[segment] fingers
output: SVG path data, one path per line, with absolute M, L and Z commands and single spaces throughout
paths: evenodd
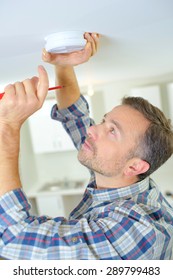
M 23 82 L 16 82 L 14 85 L 16 97 L 19 99 L 20 99 L 21 102 L 25 100 L 26 98 L 26 93 L 25 88 Z
M 93 39 L 95 47 L 95 50 L 97 53 L 99 45 L 99 41 L 100 35 L 97 33 L 92 33 L 91 35 Z
M 6 86 L 4 90 L 5 94 L 3 98 L 3 99 L 8 98 L 9 94 L 11 98 L 12 97 L 15 97 L 16 93 L 14 85 L 10 84 Z
M 43 61 L 48 63 L 55 64 L 58 57 L 58 55 L 53 53 L 48 53 L 45 48 L 42 50 L 42 57 Z
M 17 82 L 12 85 L 9 85 L 5 87 L 5 93 L 4 97 L 5 99 L 10 98 L 10 100 L 16 98 L 22 102 L 22 99 L 24 102 L 24 99 L 30 100 L 34 97 L 38 97 L 37 98 L 40 103 L 43 103 L 48 91 L 49 82 L 48 81 L 48 76 L 46 71 L 43 66 L 39 66 L 38 69 L 39 78 L 37 77 L 32 77 L 31 79 L 27 79 L 22 82 Z
M 72 65 L 77 65 L 86 61 L 97 52 L 99 43 L 99 34 L 95 33 L 90 33 L 86 32 L 84 35 L 84 37 L 87 41 L 86 45 L 84 49 L 80 51 L 76 51 L 72 53 L 59 54 L 49 53 L 44 49 L 43 48 L 42 54 L 42 58 L 44 62 L 47 62 L 52 64 L 67 65 L 67 64 Z
M 42 50 L 42 57 L 43 61 L 48 62 L 50 62 L 51 58 L 51 54 L 47 52 L 45 48 Z
M 97 51 L 98 50 L 99 36 L 97 33 L 86 33 L 85 32 L 84 37 L 87 41 L 86 48 L 87 50 L 90 46 L 91 50 L 91 56 L 93 56 Z
M 26 94 L 28 98 L 31 98 L 35 96 L 37 97 L 37 93 L 38 79 L 37 77 L 32 77 L 31 79 L 27 79 L 23 81 L 23 85 L 25 90 L 25 96 Z M 18 93 L 20 94 L 19 91 Z
M 48 76 L 46 71 L 43 66 L 38 66 L 39 79 L 38 77 L 33 77 L 30 79 L 26 79 L 23 83 L 27 97 L 31 99 L 31 98 L 36 97 L 37 97 L 38 101 L 42 104 L 44 100 L 46 97 L 48 90 L 49 83 L 48 80 Z
M 90 58 L 92 56 L 97 52 L 98 48 L 99 38 L 99 34 L 95 33 L 89 34 L 91 33 L 86 33 L 85 32 L 84 37 L 87 41 L 87 43 L 84 49 L 80 51 L 78 51 L 78 54 L 80 54 L 81 58 L 80 64 L 81 63 L 88 61 Z
M 27 79 L 22 82 L 17 82 L 12 85 L 8 85 L 5 89 L 5 93 L 0 104 L 0 118 L 6 122 L 15 126 L 20 127 L 26 119 L 39 109 L 41 108 L 44 101 L 46 97 L 48 90 L 48 77 L 47 73 L 43 67 L 39 65 L 38 70 L 39 77 L 32 77 L 31 79 Z
M 5 94 L 3 99 L 4 101 L 6 100 L 10 101 L 11 105 L 14 100 L 17 100 L 18 96 L 20 96 L 21 101 L 25 99 L 25 88 L 22 82 L 15 82 L 12 86 L 11 84 L 5 87 Z
M 44 48 L 42 51 L 42 57 L 43 61 L 48 63 L 53 64 L 55 65 L 59 63 L 61 64 L 61 60 L 63 59 L 64 54 L 52 53 L 48 53 Z M 65 56 L 66 58 L 66 55 Z
M 31 80 L 33 84 L 35 87 L 36 88 L 37 88 L 39 80 L 38 77 L 35 76 L 31 78 Z

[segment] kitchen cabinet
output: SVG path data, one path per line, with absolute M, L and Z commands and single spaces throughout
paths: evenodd
M 32 145 L 34 153 L 38 154 L 43 153 L 47 153 L 63 151 L 70 151 L 75 150 L 75 148 L 69 136 L 64 129 L 62 125 L 59 121 L 53 120 L 52 120 L 50 115 L 52 107 L 56 102 L 56 100 L 54 99 L 47 99 L 44 103 L 41 109 L 34 113 L 28 120 L 29 124 Z M 90 108 L 92 107 L 90 99 L 87 95 L 86 98 L 89 104 Z
M 30 190 L 27 194 L 28 197 L 32 206 L 32 210 L 31 212 L 32 214 L 41 216 L 43 215 L 47 215 L 51 217 L 57 217 L 62 216 L 67 218 L 72 210 L 76 207 L 82 198 L 83 195 L 85 190 L 86 185 L 86 181 L 69 181 L 69 185 L 60 186 L 59 184 L 53 185 L 47 185 L 42 186 L 37 189 L 32 191 Z
M 32 115 L 29 119 L 29 125 L 32 144 L 33 149 L 34 153 L 38 154 L 41 153 L 49 153 L 59 151 L 68 151 L 73 150 L 75 149 L 73 144 L 70 138 L 63 128 L 61 123 L 57 121 L 51 119 L 50 114 L 52 106 L 57 102 L 53 99 L 49 99 L 44 102 L 44 103 L 42 108 Z
M 53 217 L 56 215 L 60 216 L 64 216 L 65 214 L 64 206 L 63 204 L 63 200 L 61 196 L 53 196 L 49 195 L 51 196 L 40 196 L 36 198 L 36 203 L 37 207 L 38 215 L 47 215 Z
M 50 216 L 51 217 L 64 217 L 68 218 L 69 215 L 72 210 L 77 206 L 80 201 L 82 197 L 82 194 L 60 195 L 56 194 L 52 195 L 50 194 L 46 196 L 40 196 L 36 197 L 36 201 L 37 213 L 39 216 L 46 215 Z

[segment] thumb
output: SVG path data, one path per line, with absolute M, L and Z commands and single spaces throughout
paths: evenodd
M 41 66 L 38 66 L 39 82 L 38 81 L 37 92 L 37 96 L 40 101 L 43 102 L 46 97 L 48 90 L 49 84 L 48 75 L 44 67 L 40 65 Z
M 90 42 L 86 42 L 88 43 L 86 44 L 84 49 L 82 50 L 84 54 L 85 58 L 85 59 L 89 59 L 92 55 L 92 50 L 91 43 Z

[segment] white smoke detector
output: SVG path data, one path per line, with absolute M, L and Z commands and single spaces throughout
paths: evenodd
M 86 41 L 84 38 L 84 32 L 82 31 L 63 31 L 65 32 L 61 32 L 55 33 L 50 35 L 45 38 L 46 42 L 45 48 L 47 52 L 56 53 L 68 53 L 81 50 L 85 47 L 86 43 Z

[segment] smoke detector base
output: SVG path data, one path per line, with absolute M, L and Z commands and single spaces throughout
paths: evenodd
M 82 31 L 63 31 L 65 32 L 61 32 L 55 33 L 50 35 L 45 38 L 46 43 L 45 48 L 47 52 L 54 53 L 68 53 L 81 50 L 85 47 L 86 41 L 84 38 L 84 32 Z

